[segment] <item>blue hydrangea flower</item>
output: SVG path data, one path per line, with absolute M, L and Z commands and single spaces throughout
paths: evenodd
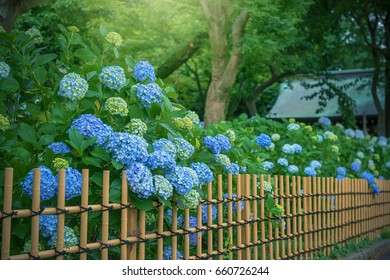
M 227 173 L 230 173 L 235 175 L 239 174 L 239 165 L 236 163 L 231 163 L 230 167 Z
M 286 154 L 294 154 L 295 152 L 295 150 L 293 146 L 289 144 L 284 144 L 282 147 L 282 152 Z
M 221 152 L 221 148 L 218 141 L 213 137 L 211 136 L 206 136 L 203 141 L 204 145 L 209 149 L 211 153 L 215 154 L 219 154 Z
M 370 186 L 374 184 L 375 182 L 375 178 L 373 174 L 369 172 L 365 171 L 359 176 L 362 178 L 366 180 L 367 180 L 367 181 Z
M 137 162 L 130 165 L 129 166 L 126 171 L 127 181 L 129 185 L 131 191 L 136 194 L 139 198 L 143 198 L 148 199 L 151 195 L 156 194 L 156 189 L 153 183 L 153 179 L 151 171 L 144 165 L 141 163 Z
M 172 225 L 172 209 L 168 209 L 166 212 L 164 217 L 168 219 L 169 224 Z M 177 216 L 177 226 L 178 228 L 183 227 L 183 220 L 184 222 L 183 215 L 181 214 Z
M 381 135 L 378 139 L 378 145 L 381 147 L 385 147 L 387 145 L 388 141 L 388 139 L 386 137 L 382 136 Z
M 148 162 L 147 162 L 149 167 L 153 170 L 158 168 L 169 169 L 173 168 L 177 165 L 176 164 L 175 160 L 171 153 L 168 152 L 164 150 L 157 150 L 155 151 L 149 155 Z
M 318 142 L 321 143 L 323 142 L 324 138 L 322 135 L 317 135 Z
M 86 138 L 96 137 L 96 144 L 104 147 L 108 139 L 111 135 L 113 133 L 113 129 L 109 126 L 103 123 L 102 120 L 96 117 L 91 114 L 83 114 L 73 121 L 69 131 L 71 131 L 74 129 L 78 130 L 78 132 Z
M 317 171 L 313 168 L 311 167 L 307 167 L 304 169 L 304 173 L 308 176 L 309 176 L 313 177 L 317 175 L 316 172 Z
M 318 161 L 316 160 L 312 160 L 310 164 L 310 167 L 316 170 L 316 169 L 320 169 L 322 168 L 322 164 Z
M 242 201 L 238 201 L 236 202 L 232 202 L 232 206 L 233 212 L 236 212 L 237 210 L 237 205 L 239 205 L 241 209 L 241 211 L 244 207 L 244 203 Z M 228 198 L 228 194 L 226 192 L 223 196 L 224 199 Z M 236 198 L 237 196 L 237 194 L 235 193 L 232 194 L 232 199 Z M 224 203 L 227 208 L 229 204 L 229 203 L 230 202 L 226 202 Z
M 164 138 L 160 138 L 152 143 L 152 146 L 155 151 L 158 150 L 163 150 L 169 153 L 175 158 L 176 156 L 176 147 L 174 143 Z
M 10 68 L 8 64 L 2 61 L 0 61 L 0 80 L 1 80 L 9 76 L 10 70 Z
M 346 136 L 353 138 L 355 137 L 355 131 L 352 129 L 349 128 L 344 131 L 344 132 Z
M 287 126 L 287 130 L 290 131 L 296 131 L 300 129 L 300 128 L 299 124 L 295 123 L 291 123 Z
M 81 100 L 85 95 L 88 90 L 88 84 L 86 80 L 82 78 L 79 74 L 75 73 L 70 73 L 66 75 L 65 75 L 60 82 L 60 86 L 59 88 L 58 95 L 66 98 L 72 100 Z
M 298 144 L 293 144 L 292 146 L 294 150 L 294 153 L 301 153 L 302 151 L 302 146 Z
M 200 182 L 199 184 L 199 179 L 196 172 L 192 169 L 189 167 L 184 167 L 189 173 L 191 175 L 193 183 L 194 188 L 195 187 L 199 186 Z
M 374 194 L 379 195 L 380 193 L 380 189 L 378 185 L 374 184 L 370 187 L 372 187 L 372 190 Z
M 341 167 L 341 166 L 337 168 L 337 173 L 340 177 L 341 176 L 345 177 L 347 174 L 346 168 L 345 167 Z
M 257 142 L 258 146 L 262 147 L 263 148 L 267 148 L 271 146 L 272 142 L 271 137 L 266 134 L 262 134 L 264 133 L 260 134 L 257 138 Z
M 246 166 L 242 166 L 241 168 L 240 166 L 240 170 L 242 173 L 246 173 L 247 171 L 247 167 Z
M 230 150 L 231 149 L 231 145 L 228 137 L 222 134 L 219 134 L 214 137 L 215 139 L 218 143 L 220 147 L 221 152 L 226 152 Z
M 112 134 L 108 142 L 107 147 L 111 152 L 113 157 L 117 162 L 127 165 L 137 162 L 145 163 L 148 159 L 148 154 L 147 147 L 148 149 L 148 144 L 145 139 L 137 135 L 126 133 L 117 132 Z
M 206 184 L 212 182 L 213 178 L 213 174 L 208 166 L 204 163 L 199 162 L 195 162 L 190 165 L 190 168 L 194 170 L 196 173 L 198 177 L 200 185 L 201 184 Z
M 57 193 L 58 189 L 58 183 L 56 179 L 52 173 L 50 169 L 45 166 L 39 166 L 41 172 L 40 183 L 40 199 L 41 201 L 45 201 L 50 199 Z M 31 170 L 27 175 L 25 178 L 21 183 L 23 192 L 28 195 L 32 198 L 33 188 L 33 170 Z
M 387 163 L 385 164 L 388 169 L 390 169 L 390 161 L 387 161 L 389 162 L 385 162 Z
M 72 228 L 65 226 L 64 229 L 64 247 L 67 248 L 74 246 L 76 246 L 79 242 L 77 236 Z M 53 234 L 48 242 L 49 247 L 51 248 L 55 248 L 56 246 L 57 238 L 57 234 L 54 235 Z
M 262 163 L 265 170 L 272 170 L 274 168 L 274 164 L 272 162 L 268 161 L 265 161 Z
M 224 172 L 229 172 L 229 171 L 231 164 L 230 160 L 227 155 L 221 154 L 216 154 L 215 157 L 215 161 L 226 171 Z
M 143 84 L 139 84 L 135 87 L 137 87 L 136 97 L 140 100 L 144 107 L 150 108 L 152 103 L 154 103 L 161 104 L 162 100 L 162 94 L 163 96 L 162 90 L 156 83 L 153 83 L 145 85 Z
M 175 138 L 174 137 L 173 142 L 176 148 L 176 153 L 177 157 L 181 160 L 186 160 L 188 159 L 193 155 L 195 151 L 195 147 L 192 145 L 186 140 L 182 138 Z
M 189 234 L 190 245 L 194 246 L 197 245 L 197 233 L 193 233 Z M 196 217 L 190 216 L 189 224 L 189 228 L 195 228 L 197 227 L 197 223 L 198 221 Z M 203 231 L 201 231 L 201 232 L 203 236 Z
M 209 205 L 202 205 L 202 222 L 204 223 L 208 223 L 208 216 L 209 218 L 208 211 Z M 217 207 L 213 204 L 211 204 L 212 213 L 211 217 L 211 221 L 214 221 L 216 219 L 217 215 Z
M 299 168 L 295 165 L 289 165 L 288 168 L 288 172 L 292 174 L 299 172 Z
M 68 200 L 81 195 L 82 185 L 82 174 L 77 170 L 70 167 L 69 167 L 65 169 L 65 176 L 66 174 L 65 183 L 65 199 Z M 58 182 L 58 173 L 55 178 Z
M 358 172 L 359 172 L 361 168 L 361 164 L 355 161 L 350 165 L 351 170 L 357 173 Z
M 151 83 L 155 82 L 156 78 L 154 68 L 148 61 L 138 61 L 134 67 L 134 78 L 138 81 L 142 82 L 149 78 L 149 82 Z
M 170 246 L 166 246 L 168 247 L 164 247 L 163 254 L 163 260 L 172 260 L 172 247 Z M 183 255 L 181 251 L 177 250 L 176 253 L 176 258 L 177 260 L 182 259 L 183 259 Z
M 289 164 L 287 159 L 283 158 L 278 158 L 277 163 L 278 164 L 282 166 L 283 166 L 287 167 Z
M 107 66 L 102 69 L 102 70 L 99 76 L 99 80 L 106 86 L 111 89 L 113 89 L 119 91 L 126 85 L 126 80 L 125 73 L 123 68 L 119 66 Z
M 39 218 L 39 228 L 42 232 L 42 236 L 46 238 L 50 238 L 51 236 L 56 235 L 57 229 L 58 216 L 56 215 L 41 215 Z
M 361 140 L 365 139 L 364 132 L 362 130 L 356 129 L 355 132 L 355 138 L 357 139 L 361 139 Z
M 160 175 L 155 175 L 154 177 L 153 175 L 155 190 L 156 188 L 156 194 L 162 197 L 167 200 L 167 199 L 173 195 L 173 187 L 172 185 L 167 179 Z
M 170 170 L 166 172 L 165 176 L 171 183 L 178 194 L 183 195 L 187 194 L 193 187 L 194 185 L 193 179 L 189 171 L 185 168 L 180 166 L 176 166 L 175 168 Z
M 331 120 L 327 117 L 325 117 L 323 116 L 319 118 L 318 121 L 321 125 L 327 126 L 331 125 Z
M 72 151 L 65 143 L 61 142 L 54 142 L 48 146 L 53 152 L 55 154 L 68 154 L 72 152 Z

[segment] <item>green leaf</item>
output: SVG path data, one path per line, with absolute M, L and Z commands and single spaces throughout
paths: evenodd
M 38 144 L 37 139 L 36 141 L 37 135 L 35 129 L 31 126 L 27 124 L 23 123 L 19 126 L 18 133 L 18 134 L 25 142 L 35 145 L 33 146 L 38 146 Z
M 80 151 L 81 149 L 81 145 L 84 139 L 83 135 L 80 134 L 78 130 L 74 129 L 72 129 L 69 133 L 70 144 L 74 147 L 77 147 Z
M 37 66 L 48 63 L 49 62 L 55 59 L 57 56 L 56 54 L 50 53 L 51 54 L 38 55 L 34 60 L 36 66 Z
M 111 183 L 110 188 L 110 201 L 116 203 L 120 203 L 121 201 L 121 179 L 117 178 Z
M 91 181 L 97 185 L 101 187 L 103 186 L 103 182 L 102 173 L 100 172 L 95 172 L 90 178 Z
M 42 135 L 39 140 L 39 143 L 41 146 L 45 146 L 50 144 L 54 142 L 54 136 L 52 135 Z
M 86 80 L 88 81 L 89 80 L 97 74 L 97 72 L 96 71 L 92 71 L 86 74 Z
M 141 199 L 139 198 L 134 194 L 130 192 L 130 200 L 133 205 L 138 209 L 143 210 L 146 212 L 151 210 L 154 208 L 153 201 L 152 199 Z
M 85 62 L 89 62 L 93 61 L 97 58 L 95 54 L 93 52 L 86 48 L 79 48 L 74 52 L 74 56 L 78 58 L 79 58 Z
M 87 165 L 91 165 L 96 167 L 101 168 L 101 160 L 96 158 L 90 157 L 83 157 L 82 160 L 83 163 Z
M 27 235 L 30 235 L 30 225 L 28 223 L 25 223 L 21 224 L 17 224 L 14 228 L 13 226 L 12 234 L 18 237 L 19 239 L 24 240 Z
M 167 86 L 164 90 L 166 94 L 167 97 L 170 98 L 177 98 L 178 96 L 178 95 L 175 90 L 172 86 Z
M 123 164 L 119 163 L 113 159 L 111 159 L 111 163 L 116 170 L 122 170 L 124 166 Z
M 44 67 L 39 67 L 34 70 L 34 75 L 37 81 L 38 85 L 40 85 L 44 84 L 47 78 L 47 72 Z
M 95 157 L 103 160 L 108 162 L 112 159 L 111 158 L 108 154 L 106 150 L 99 146 L 97 146 L 91 153 L 91 155 Z
M 87 148 L 93 145 L 96 141 L 96 137 L 90 137 L 83 141 L 82 142 L 80 147 L 81 151 L 83 151 Z
M 107 32 L 105 28 L 101 25 L 100 24 L 99 31 L 102 37 L 105 37 L 107 34 Z
M 52 163 L 52 162 L 56 156 L 53 151 L 49 148 L 48 147 L 45 151 L 44 161 L 45 161 L 46 166 L 50 166 Z
M 11 77 L 8 77 L 0 81 L 0 89 L 1 91 L 10 92 L 14 92 L 18 90 L 20 86 L 19 85 L 18 81 Z

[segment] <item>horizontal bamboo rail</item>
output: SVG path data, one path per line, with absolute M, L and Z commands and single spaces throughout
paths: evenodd
M 1 233 L 1 259 L 21 260 L 36 259 L 79 259 L 83 260 L 91 258 L 112 259 L 203 259 L 313 259 L 331 254 L 336 245 L 344 246 L 350 241 L 359 242 L 366 238 L 373 239 L 384 229 L 390 229 L 390 181 L 376 181 L 381 190 L 381 195 L 373 195 L 364 179 L 345 179 L 252 175 L 218 175 L 215 181 L 201 187 L 207 198 L 200 201 L 200 205 L 194 210 L 179 210 L 174 200 L 169 208 L 158 202 L 154 202 L 154 209 L 148 212 L 135 208 L 129 201 L 126 174 L 122 172 L 121 195 L 121 203 L 110 202 L 110 184 L 111 180 L 109 171 L 104 171 L 101 204 L 89 204 L 89 171 L 85 169 L 82 173 L 82 192 L 79 205 L 67 205 L 65 200 L 66 180 L 64 170 L 59 171 L 57 203 L 55 207 L 41 207 L 40 196 L 40 169 L 34 169 L 33 191 L 31 209 L 13 209 L 13 196 L 14 190 L 13 169 L 8 167 L 5 171 L 4 188 L 4 200 L 0 215 Z M 31 221 L 30 234 L 31 249 L 27 252 L 18 251 L 12 239 L 12 228 L 21 220 Z M 44 215 L 57 215 L 57 237 L 55 248 L 41 248 L 47 241 L 40 231 L 40 218 Z M 78 230 L 79 243 L 69 247 L 65 244 L 65 230 L 69 217 Z M 266 184 L 273 184 L 273 193 L 268 193 L 264 188 Z M 96 225 L 100 224 L 100 234 L 96 234 L 96 228 L 91 228 L 92 221 Z M 168 254 L 164 252 L 167 247 L 172 247 Z M 171 216 L 167 215 L 167 210 L 171 210 Z M 276 205 L 272 204 L 271 196 Z

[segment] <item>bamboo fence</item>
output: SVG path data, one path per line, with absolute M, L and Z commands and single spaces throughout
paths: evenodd
M 172 249 L 171 259 L 176 259 L 178 250 L 182 251 L 183 259 L 240 259 L 252 260 L 263 259 L 314 259 L 324 255 L 330 255 L 335 246 L 342 247 L 349 241 L 359 242 L 366 238 L 373 239 L 390 226 L 390 181 L 377 181 L 382 193 L 374 196 L 364 179 L 343 179 L 312 177 L 248 175 L 218 175 L 215 181 L 201 188 L 207 196 L 196 209 L 197 226 L 190 226 L 190 210 L 184 210 L 184 221 L 182 227 L 178 222 L 178 210 L 176 204 L 172 203 L 172 224 L 167 223 L 163 204 L 155 202 L 157 216 L 154 230 L 148 229 L 145 211 L 137 209 L 128 201 L 128 188 L 125 171 L 122 173 L 121 196 L 121 203 L 110 203 L 110 171 L 103 171 L 103 190 L 100 204 L 89 204 L 89 169 L 82 170 L 82 193 L 79 205 L 65 205 L 65 171 L 60 169 L 57 207 L 40 208 L 40 169 L 34 169 L 33 195 L 31 209 L 13 209 L 12 195 L 14 191 L 13 168 L 6 168 L 3 193 L 4 201 L 0 216 L 1 226 L 1 259 L 21 260 L 36 259 L 90 259 L 98 257 L 102 259 L 119 258 L 123 260 L 132 259 L 163 259 L 163 249 L 169 245 Z M 57 215 L 57 239 L 56 248 L 45 250 L 39 250 L 40 239 L 39 220 L 40 215 Z M 31 251 L 26 253 L 14 252 L 12 244 L 12 225 L 18 219 L 23 219 L 31 224 Z M 79 215 L 79 244 L 68 248 L 64 247 L 64 229 L 68 215 Z M 285 209 L 280 219 L 266 214 L 267 201 L 264 186 L 265 180 L 274 186 L 273 199 Z M 90 219 L 101 219 L 101 234 L 91 240 L 88 236 Z M 217 209 L 217 216 L 214 221 L 209 217 L 207 223 L 202 223 L 202 205 L 207 205 L 207 216 L 211 217 L 213 204 Z M 120 216 L 119 222 L 113 226 L 117 235 L 110 234 L 110 218 L 115 213 Z M 195 246 L 190 245 L 190 238 L 195 236 L 197 241 Z M 91 217 L 94 212 L 101 215 Z M 244 208 L 238 207 L 242 202 Z

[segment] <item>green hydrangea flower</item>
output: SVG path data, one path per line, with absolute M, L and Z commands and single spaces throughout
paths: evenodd
M 177 204 L 180 209 L 194 209 L 198 206 L 200 197 L 200 194 L 194 189 L 193 189 L 183 196 L 180 196 L 177 200 Z
M 57 157 L 57 158 L 54 159 L 53 162 L 52 161 L 54 167 L 57 172 L 62 169 L 65 169 L 69 167 L 69 164 L 67 160 L 62 158 Z
M 8 118 L 2 115 L 0 115 L 0 131 L 5 131 L 10 126 L 10 122 Z
M 119 115 L 124 117 L 128 115 L 129 112 L 126 101 L 122 98 L 118 97 L 111 97 L 107 99 L 105 105 L 107 110 L 113 115 Z
M 147 126 L 141 119 L 135 118 L 134 118 L 125 126 L 124 130 L 129 133 L 131 134 L 135 134 L 141 136 L 143 136 L 147 131 Z
M 115 45 L 117 47 L 121 46 L 123 42 L 121 35 L 116 32 L 108 32 L 106 36 L 105 35 L 105 40 L 111 44 Z

